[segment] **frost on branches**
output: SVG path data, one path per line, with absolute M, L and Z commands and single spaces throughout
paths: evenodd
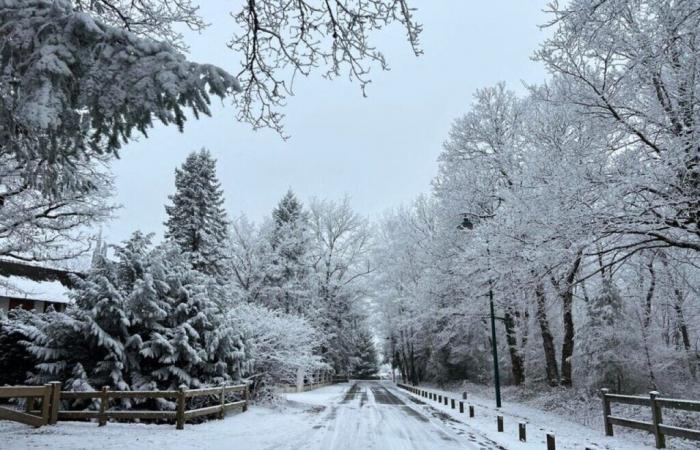
M 129 141 L 135 131 L 145 134 L 155 120 L 183 128 L 187 109 L 195 115 L 209 114 L 210 94 L 224 98 L 241 88 L 235 78 L 215 66 L 188 62 L 184 55 L 168 44 L 141 37 L 124 29 L 105 24 L 91 14 L 75 10 L 71 0 L 1 0 L 0 5 L 0 38 L 3 43 L 0 54 L 0 148 L 21 162 L 40 160 L 50 163 L 35 167 L 31 164 L 23 175 L 28 183 L 37 183 L 36 170 L 48 170 L 68 176 L 71 165 L 93 155 L 117 153 L 123 144 Z
M 488 310 L 491 297 L 496 307 L 498 346 L 505 382 L 530 387 L 564 386 L 590 395 L 602 386 L 635 394 L 653 389 L 686 396 L 695 389 L 700 365 L 698 299 L 700 235 L 698 225 L 698 74 L 700 12 L 689 2 L 580 0 L 551 6 L 553 33 L 536 54 L 553 75 L 545 84 L 529 86 L 526 95 L 517 96 L 502 84 L 478 90 L 465 115 L 455 121 L 440 157 L 432 194 L 386 215 L 378 236 L 376 289 L 380 294 L 387 340 L 385 350 L 405 379 L 417 382 L 427 379 L 442 381 L 465 379 L 477 382 L 492 382 Z

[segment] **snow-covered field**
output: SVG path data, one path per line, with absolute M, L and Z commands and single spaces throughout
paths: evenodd
M 206 449 L 260 450 L 265 449 L 369 449 L 386 450 L 401 449 L 440 450 L 463 449 L 544 449 L 545 432 L 552 430 L 556 435 L 558 449 L 581 449 L 585 446 L 595 449 L 626 450 L 653 448 L 648 441 L 605 437 L 599 432 L 554 415 L 506 403 L 501 413 L 505 416 L 505 433 L 496 432 L 496 411 L 488 405 L 488 399 L 470 398 L 470 402 L 477 406 L 476 417 L 471 419 L 455 410 L 407 393 L 387 382 L 358 382 L 331 386 L 303 393 L 286 394 L 287 401 L 279 407 L 251 407 L 249 412 L 197 425 L 187 425 L 183 431 L 176 431 L 173 425 L 111 424 L 99 429 L 95 423 L 61 422 L 57 425 L 34 429 L 15 423 L 0 421 L 0 449 L 7 450 L 47 448 L 58 450 L 98 449 L 102 450 Z M 517 441 L 517 421 L 528 421 L 528 443 Z

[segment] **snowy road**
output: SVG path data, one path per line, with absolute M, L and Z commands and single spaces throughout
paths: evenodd
M 315 422 L 312 428 L 315 432 L 299 437 L 294 441 L 275 448 L 294 449 L 305 448 L 343 450 L 360 449 L 466 449 L 489 448 L 488 444 L 470 446 L 468 439 L 459 432 L 451 428 L 447 417 L 428 413 L 418 400 L 404 394 L 390 383 L 358 381 L 354 383 L 341 399 L 330 404 Z

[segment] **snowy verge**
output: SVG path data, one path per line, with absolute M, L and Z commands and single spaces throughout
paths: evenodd
M 493 396 L 487 396 L 483 391 L 476 393 L 467 388 L 468 398 L 465 402 L 465 414 L 459 413 L 459 405 L 464 389 L 444 390 L 426 385 L 424 389 L 456 400 L 456 409 L 451 409 L 450 405 L 445 405 L 402 390 L 404 394 L 424 403 L 425 407 L 432 408 L 456 420 L 465 424 L 475 432 L 488 438 L 509 449 L 520 450 L 544 448 L 547 433 L 555 434 L 557 449 L 579 449 L 587 447 L 592 449 L 625 450 L 654 449 L 654 441 L 652 436 L 615 427 L 615 437 L 606 437 L 601 429 L 597 429 L 577 423 L 570 417 L 556 412 L 549 412 L 511 401 L 504 401 L 500 409 L 496 408 Z M 667 439 L 667 449 L 694 449 L 700 447 L 693 443 L 680 439 Z M 518 442 L 518 422 L 527 423 L 527 443 Z M 498 432 L 496 423 L 498 414 L 504 416 L 504 433 Z M 475 418 L 468 418 L 468 405 L 475 406 Z
M 37 429 L 22 424 L 0 420 L 0 450 L 24 450 L 42 448 L 54 450 L 99 450 L 214 449 L 258 450 L 276 448 L 280 443 L 299 440 L 313 431 L 313 427 L 320 413 L 328 403 L 342 396 L 349 385 L 329 386 L 312 391 L 296 394 L 286 394 L 286 401 L 273 407 L 253 406 L 247 412 L 229 415 L 222 420 L 213 420 L 200 424 L 186 424 L 185 429 L 178 431 L 174 425 L 160 425 L 129 423 L 111 423 L 99 429 L 95 422 L 60 422 L 55 426 L 47 426 Z

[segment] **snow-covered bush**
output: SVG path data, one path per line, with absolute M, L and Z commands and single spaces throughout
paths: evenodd
M 245 340 L 247 354 L 250 358 L 246 367 L 249 378 L 258 386 L 269 386 L 277 384 L 295 384 L 299 370 L 307 374 L 322 370 L 329 370 L 330 366 L 324 363 L 316 351 L 319 340 L 318 334 L 309 321 L 301 317 L 253 304 L 242 303 L 227 311 L 225 325 L 239 331 Z

